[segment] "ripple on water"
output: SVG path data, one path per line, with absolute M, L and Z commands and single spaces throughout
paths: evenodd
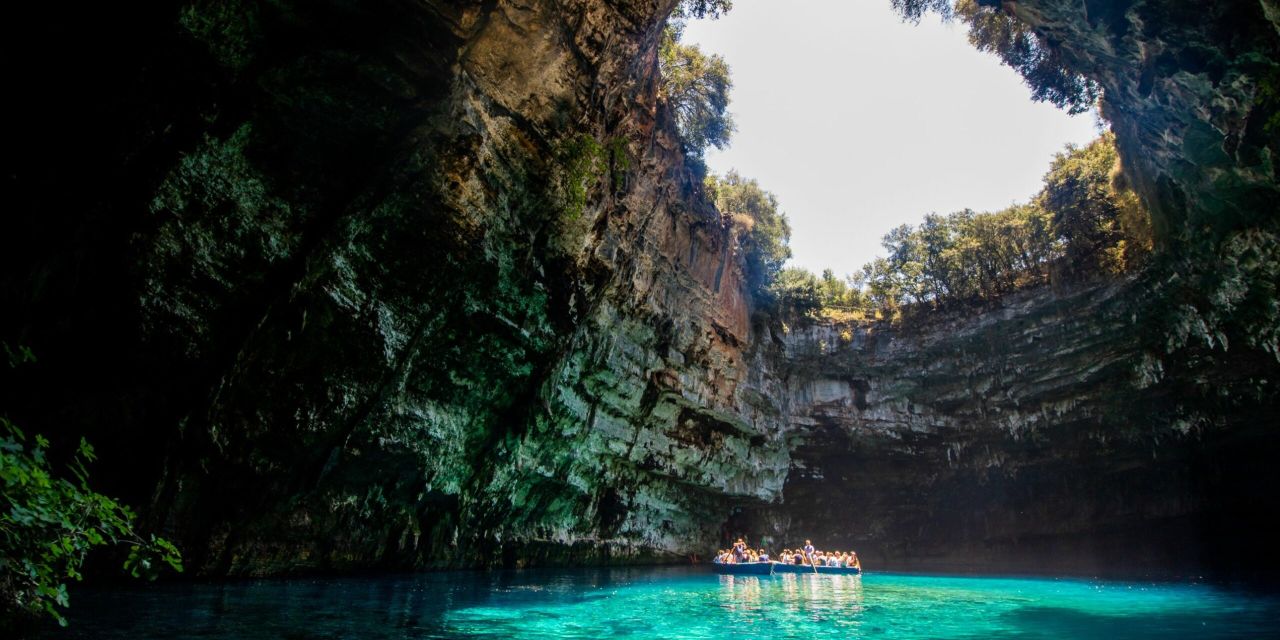
M 1056 579 L 951 577 L 870 573 L 860 577 L 793 574 L 770 577 L 717 576 L 698 568 L 629 568 L 597 570 L 427 574 L 388 577 L 311 580 L 273 580 L 81 590 L 74 594 L 71 629 L 52 633 L 53 637 L 80 638 L 336 639 L 513 638 L 530 640 L 560 638 L 1025 638 L 1103 637 L 1112 639 L 1280 637 L 1280 598 L 1198 584 L 1152 584 Z

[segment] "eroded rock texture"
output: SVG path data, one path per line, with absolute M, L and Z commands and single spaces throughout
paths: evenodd
M 1032 27 L 1062 52 L 1071 66 L 1098 82 L 1104 90 L 1102 109 L 1114 129 L 1127 170 L 1152 211 L 1158 230 L 1168 238 L 1229 232 L 1273 222 L 1280 198 L 1277 187 L 1280 123 L 1276 118 L 1280 97 L 1280 22 L 1273 0 L 1235 0 L 1207 3 L 1172 0 L 1022 0 L 1001 2 L 1001 7 Z
M 75 428 L 108 445 L 105 460 L 141 459 L 121 488 L 137 500 L 159 478 L 148 513 L 182 540 L 202 573 L 264 573 L 311 568 L 668 560 L 715 544 L 726 499 L 768 500 L 778 495 L 788 466 L 774 381 L 760 362 L 748 367 L 749 309 L 729 229 L 703 200 L 656 99 L 656 43 L 671 2 L 317 3 L 188 4 L 150 21 L 140 53 L 106 66 L 132 64 L 160 77 L 106 90 L 145 102 L 164 96 L 169 76 L 197 75 L 188 92 L 138 115 L 122 104 L 113 116 L 138 128 L 100 162 L 136 193 L 42 194 L 34 179 L 20 184 L 36 212 L 57 212 L 88 237 L 65 252 L 54 239 L 65 228 L 34 213 L 24 222 L 49 239 L 28 249 L 36 266 L 16 288 L 33 310 L 49 301 L 40 269 L 53 270 L 68 298 L 44 316 L 71 316 L 71 331 L 29 323 L 18 333 L 45 354 L 24 419 L 47 428 L 38 416 L 64 401 Z M 77 288 L 92 290 L 106 308 L 82 309 Z M 77 198 L 101 210 L 101 219 L 68 210 Z
M 872 564 L 925 569 L 1051 571 L 1097 574 L 1165 570 L 1182 575 L 1227 568 L 1244 571 L 1272 554 L 1265 550 L 1271 529 L 1258 505 L 1270 504 L 1271 462 L 1277 454 L 1275 364 L 1268 356 L 1239 357 L 1233 370 L 1172 374 L 1157 381 L 1147 377 L 1134 320 L 1142 282 L 1127 282 L 1019 295 L 998 311 L 950 320 L 911 333 L 886 327 L 813 326 L 787 337 L 792 467 L 781 504 L 745 512 L 741 525 L 780 538 L 812 537 L 861 550 Z
M 322 570 L 683 560 L 740 531 L 788 542 L 801 534 L 853 546 L 885 566 L 1069 567 L 1054 558 L 1077 551 L 1103 564 L 1123 556 L 1134 566 L 1180 565 L 1233 566 L 1272 531 L 1248 505 L 1272 505 L 1277 367 L 1255 322 L 1220 329 L 1183 309 L 1182 324 L 1219 332 L 1203 347 L 1143 328 L 1178 289 L 1161 275 L 1026 295 L 997 310 L 914 328 L 790 325 L 759 312 L 746 289 L 733 231 L 703 199 L 656 92 L 656 41 L 674 0 L 423 2 L 279 1 L 88 8 L 70 18 L 45 12 L 7 27 L 22 115 L 7 122 L 14 147 L 6 161 L 2 338 L 34 348 L 38 364 L 3 373 L 6 416 L 69 443 L 84 433 L 102 452 L 95 478 L 103 489 L 142 506 L 149 523 L 183 543 L 191 568 L 209 575 Z M 1092 59 L 1135 175 L 1179 242 L 1209 217 L 1264 239 L 1261 259 L 1247 242 L 1248 284 L 1231 309 L 1275 303 L 1258 274 L 1275 211 L 1274 137 L 1261 123 L 1275 111 L 1256 69 L 1274 69 L 1274 6 L 1241 2 L 1208 8 L 1213 19 L 1134 23 L 1150 1 L 1099 14 L 1094 3 L 1035 1 L 1009 5 Z M 1182 53 L 1191 43 L 1228 61 L 1221 70 Z M 1224 27 L 1270 15 L 1241 34 Z

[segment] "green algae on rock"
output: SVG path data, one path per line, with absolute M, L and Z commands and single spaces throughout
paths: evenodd
M 1131 180 L 1160 220 L 1167 263 L 1126 280 L 1028 291 L 980 314 L 947 316 L 918 327 L 782 323 L 752 297 L 731 221 L 711 206 L 656 87 L 658 44 L 674 1 L 379 2 L 277 2 L 235 12 L 213 3 L 86 13 L 114 29 L 78 27 L 65 40 L 83 62 L 65 78 L 34 77 L 22 121 L 39 124 L 17 138 L 3 261 L 3 335 L 21 335 L 46 357 L 31 375 L 3 381 L 5 412 L 35 430 L 98 442 L 112 493 L 144 506 L 149 525 L 181 541 L 188 566 L 201 575 L 263 575 L 313 571 L 686 561 L 735 531 L 782 536 L 819 531 L 887 564 L 1107 570 L 1181 564 L 1225 571 L 1277 568 L 1262 543 L 1274 532 L 1252 505 L 1267 504 L 1277 450 L 1274 127 L 1275 3 L 1226 2 L 1191 13 L 1178 3 L 1132 0 L 1098 14 L 1099 3 L 1026 0 L 1005 8 L 1054 40 L 1100 85 Z M 102 117 L 73 108 L 82 89 L 102 96 Z M 89 172 L 70 171 L 63 150 L 76 149 Z M 46 12 L 36 29 L 60 23 Z

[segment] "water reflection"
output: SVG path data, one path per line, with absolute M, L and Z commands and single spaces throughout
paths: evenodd
M 54 638 L 211 639 L 312 638 L 394 640 L 430 638 L 715 638 L 1084 637 L 1105 630 L 1110 640 L 1144 638 L 1280 637 L 1280 600 L 1195 585 L 1134 585 L 1057 580 L 987 579 L 884 575 L 848 576 L 793 574 L 773 576 L 715 576 L 703 568 L 536 571 L 488 574 L 431 574 L 355 579 L 249 581 L 212 584 L 134 586 L 126 589 L 80 590 L 75 594 L 71 630 L 50 632 Z

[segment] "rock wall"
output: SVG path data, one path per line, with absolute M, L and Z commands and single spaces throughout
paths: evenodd
M 1280 398 L 1275 385 L 1276 362 L 1266 355 L 1236 357 L 1233 368 L 1172 373 L 1157 380 L 1146 370 L 1142 327 L 1134 324 L 1149 284 L 1132 277 L 1116 283 L 1027 292 L 1007 300 L 1001 309 L 968 316 L 956 314 L 910 330 L 877 324 L 809 326 L 787 335 L 785 353 L 792 466 L 780 503 L 747 510 L 736 522 L 743 531 L 789 541 L 810 537 L 834 548 L 857 548 L 870 566 L 936 570 L 1193 575 L 1222 572 L 1240 575 L 1275 570 L 1276 556 L 1269 543 L 1274 530 L 1258 506 L 1275 502 L 1268 490 L 1279 479 L 1270 462 L 1280 450 L 1274 411 Z
M 70 438 L 84 432 L 103 449 L 105 488 L 146 504 L 151 523 L 185 543 L 190 565 L 200 574 L 256 574 L 372 566 L 425 567 L 571 562 L 671 561 L 715 545 L 726 502 L 778 496 L 788 466 L 773 377 L 745 359 L 751 311 L 730 226 L 702 199 L 700 178 L 689 170 L 656 91 L 656 47 L 671 0 L 645 2 L 203 3 L 178 6 L 105 37 L 91 28 L 73 43 L 115 57 L 88 71 L 115 75 L 96 81 L 126 132 L 118 147 L 90 152 L 120 183 L 90 185 L 98 192 L 47 192 L 71 181 L 46 139 L 22 137 L 30 153 L 14 194 L 31 207 L 5 288 L 30 313 L 6 329 L 43 356 L 37 369 L 16 375 L 6 402 L 17 421 Z M 53 117 L 70 99 L 61 89 L 31 108 L 30 118 L 72 128 L 83 147 L 110 134 Z M 171 89 L 164 84 L 187 75 L 199 78 Z M 112 46 L 120 36 L 138 51 Z
M 1042 35 L 1073 67 L 1103 87 L 1102 110 L 1116 134 L 1127 173 L 1152 211 L 1154 223 L 1169 247 L 1194 236 L 1216 235 L 1273 223 L 1280 197 L 1277 160 L 1280 156 L 1280 121 L 1275 119 L 1280 103 L 1280 23 L 1273 0 L 1233 0 L 1208 4 L 1178 0 L 1021 0 L 1000 2 L 1001 7 Z
M 1164 334 L 1143 329 L 1171 291 L 1158 276 L 1026 295 L 984 315 L 947 317 L 915 329 L 782 323 L 752 306 L 732 228 L 705 202 L 656 90 L 656 52 L 662 21 L 676 0 L 294 1 L 86 7 L 69 17 L 37 6 L 5 28 L 20 114 L 7 122 L 6 201 L 16 213 L 2 222 L 0 338 L 35 349 L 37 365 L 0 372 L 5 416 L 67 444 L 85 434 L 101 451 L 95 484 L 142 507 L 149 525 L 180 541 L 196 574 L 237 575 L 344 569 L 682 561 L 737 533 L 808 536 L 855 546 L 880 566 L 1054 567 L 1057 554 L 1179 567 L 1189 548 L 1208 566 L 1232 566 L 1272 529 L 1251 515 L 1273 479 L 1275 362 L 1256 345 L 1161 348 Z M 1251 133 L 1270 110 L 1259 81 L 1228 73 L 1207 83 L 1177 54 L 1145 83 L 1122 72 L 1131 57 L 1096 57 L 1127 155 L 1170 228 L 1230 210 L 1237 231 L 1274 192 L 1270 145 Z M 1128 42 L 1138 52 L 1183 41 L 1187 20 L 1125 31 L 1070 2 L 1030 1 L 1009 5 L 1087 54 Z M 1221 156 L 1203 151 L 1208 126 L 1239 143 Z M 1272 36 L 1249 30 L 1248 51 Z

